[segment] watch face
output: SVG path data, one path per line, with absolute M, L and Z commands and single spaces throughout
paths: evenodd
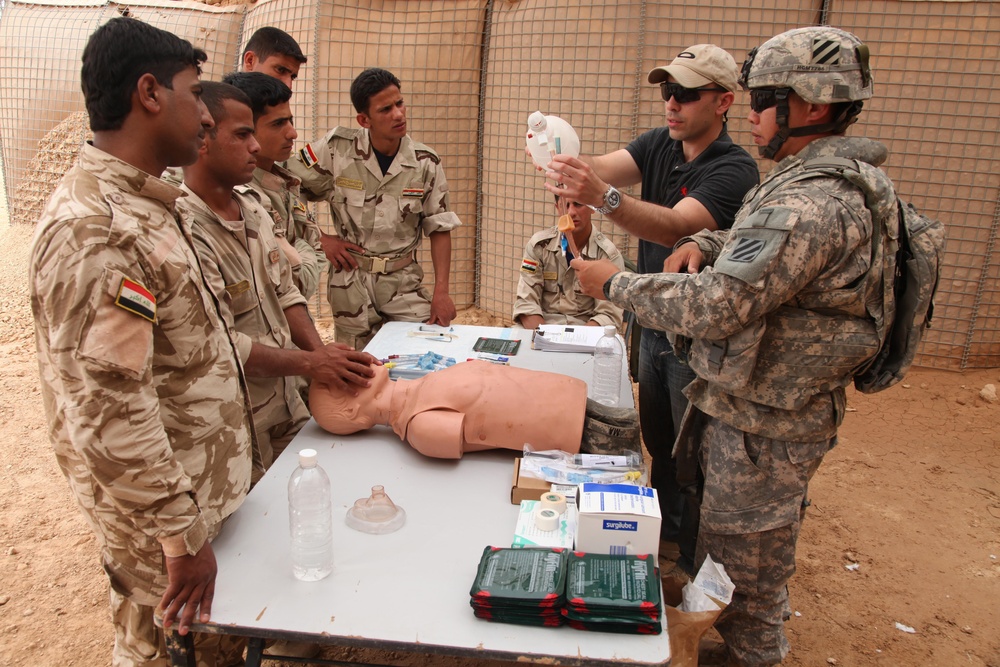
M 621 203 L 621 196 L 620 192 L 616 189 L 610 189 L 606 196 L 605 201 L 605 206 L 612 210 L 616 209 Z

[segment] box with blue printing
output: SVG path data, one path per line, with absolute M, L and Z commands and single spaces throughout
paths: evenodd
M 658 554 L 661 522 L 661 514 L 655 488 L 629 485 L 585 483 L 580 485 L 577 494 L 577 505 L 575 549 L 582 552 L 618 555 Z

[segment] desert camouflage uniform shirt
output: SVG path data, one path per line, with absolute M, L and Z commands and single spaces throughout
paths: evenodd
M 250 481 L 252 433 L 240 366 L 218 303 L 205 285 L 187 223 L 175 212 L 175 201 L 183 192 L 87 144 L 79 159 L 54 192 L 37 227 L 31 254 L 30 281 L 43 399 L 57 459 L 100 544 L 113 589 L 143 605 L 156 605 L 167 584 L 162 556 L 197 552 L 222 520 L 239 506 Z
M 872 250 L 872 217 L 861 191 L 843 178 L 821 177 L 788 184 L 773 191 L 767 185 L 790 176 L 805 160 L 826 156 L 846 157 L 876 166 L 886 159 L 883 145 L 863 138 L 828 137 L 809 143 L 802 151 L 779 162 L 759 187 L 749 192 L 731 230 L 703 232 L 678 242 L 696 241 L 704 254 L 707 268 L 697 275 L 666 274 L 640 275 L 621 273 L 613 279 L 609 297 L 621 306 L 634 310 L 642 324 L 694 338 L 690 362 L 699 377 L 685 391 L 699 409 L 741 430 L 773 438 L 818 442 L 834 437 L 846 408 L 845 387 L 852 381 L 854 365 L 872 356 L 879 345 L 870 310 L 881 307 L 881 249 Z M 698 343 L 708 346 L 717 341 L 723 369 L 709 380 L 696 361 Z M 888 178 L 878 169 L 869 169 L 881 179 L 880 189 L 887 194 L 879 206 L 894 205 L 894 192 Z M 812 366 L 802 358 L 811 354 L 816 359 L 834 357 L 854 362 L 837 371 L 836 364 Z M 799 338 L 793 343 L 787 335 L 794 327 L 797 332 L 812 331 L 812 342 Z M 734 372 L 727 377 L 727 362 Z
M 223 306 L 223 315 L 231 328 L 240 359 L 245 365 L 254 343 L 282 349 L 296 349 L 284 310 L 295 305 L 307 305 L 305 300 L 293 283 L 290 265 L 276 242 L 273 223 L 256 192 L 246 186 L 234 194 L 243 214 L 242 221 L 224 221 L 184 184 L 183 189 L 188 195 L 177 204 L 189 216 L 196 248 L 199 254 L 206 281 Z M 253 419 L 261 449 L 262 465 L 265 469 L 272 463 L 271 436 L 279 437 L 287 431 L 283 426 L 279 435 L 271 430 L 291 422 L 300 424 L 308 420 L 309 414 L 292 377 L 247 377 L 253 410 Z
M 309 144 L 288 161 L 287 168 L 300 179 L 303 194 L 311 200 L 327 200 L 330 206 L 335 235 L 363 247 L 368 255 L 390 259 L 414 256 L 423 235 L 449 231 L 461 225 L 457 215 L 449 209 L 449 190 L 440 158 L 432 149 L 405 136 L 387 172 L 384 176 L 370 142 L 369 130 L 336 127 L 320 139 Z M 416 262 L 387 274 L 371 274 L 362 270 L 330 271 L 328 295 L 336 321 L 337 331 L 364 337 L 384 319 L 427 320 L 430 310 L 430 296 L 422 285 L 423 271 Z
M 557 228 L 553 227 L 538 232 L 531 237 L 525 247 L 512 317 L 515 322 L 522 315 L 539 315 L 544 317 L 547 324 L 562 324 L 585 325 L 592 319 L 602 326 L 611 324 L 618 328 L 622 322 L 622 309 L 609 301 L 593 299 L 580 291 L 576 280 L 575 271 L 569 267 L 560 246 L 561 236 Z M 584 259 L 610 259 L 620 270 L 624 270 L 624 259 L 615 245 L 595 227 L 591 233 L 587 246 L 579 250 Z
M 299 253 L 302 263 L 293 267 L 293 276 L 295 284 L 307 301 L 317 292 L 321 273 L 328 264 L 321 246 L 321 233 L 317 224 L 312 218 L 300 197 L 300 180 L 280 165 L 275 164 L 271 172 L 256 168 L 251 185 L 259 194 L 274 221 L 276 232 L 283 235 Z

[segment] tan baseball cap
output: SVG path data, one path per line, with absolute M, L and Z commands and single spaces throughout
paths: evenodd
M 673 76 L 676 81 L 686 88 L 695 88 L 704 87 L 714 83 L 733 93 L 737 91 L 737 79 L 739 70 L 734 59 L 727 51 L 713 44 L 697 44 L 686 49 L 676 56 L 670 65 L 658 67 L 648 73 L 648 83 L 657 84 L 666 80 L 668 75 Z

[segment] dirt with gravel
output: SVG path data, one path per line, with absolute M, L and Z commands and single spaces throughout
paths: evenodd
M 1000 385 L 1000 370 L 982 370 L 958 373 L 916 369 L 904 384 L 876 396 L 850 395 L 850 408 L 838 445 L 829 455 L 812 483 L 812 504 L 799 542 L 798 571 L 790 586 L 795 615 L 786 627 L 793 647 L 786 666 L 926 665 L 1000 667 L 1000 428 L 1000 405 L 985 385 Z M 0 225 L 0 399 L 0 665 L 108 665 L 113 637 L 107 607 L 107 584 L 98 561 L 96 544 L 57 467 L 47 439 L 40 397 L 26 278 L 31 228 Z M 500 663 L 368 651 L 328 650 L 325 657 L 403 665 L 496 665 Z M 463 322 L 493 324 L 498 320 L 476 310 L 462 313 Z M 608 635 L 608 641 L 628 641 Z

